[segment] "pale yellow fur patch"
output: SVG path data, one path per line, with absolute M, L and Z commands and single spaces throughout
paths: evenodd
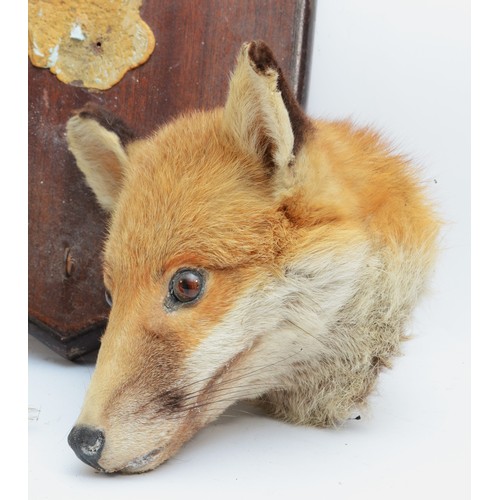
M 75 116 L 68 121 L 67 128 L 67 135 L 68 147 L 75 157 L 79 167 L 84 174 L 88 185 L 94 192 L 102 207 L 108 211 L 112 210 L 120 192 L 121 186 L 122 173 L 128 162 L 128 158 L 116 134 L 107 130 L 91 119 Z

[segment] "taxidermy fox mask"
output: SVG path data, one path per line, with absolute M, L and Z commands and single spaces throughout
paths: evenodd
M 397 155 L 370 129 L 356 129 L 349 123 L 311 120 L 299 107 L 270 49 L 262 41 L 243 44 L 232 77 L 225 107 L 185 115 L 159 129 L 152 137 L 135 140 L 121 121 L 98 107 L 86 106 L 67 122 L 68 145 L 100 205 L 110 213 L 110 228 L 104 251 L 104 280 L 112 305 L 95 370 L 79 418 L 67 439 L 79 458 L 101 472 L 141 472 L 153 469 L 177 452 L 193 434 L 238 400 L 253 400 L 286 422 L 318 426 L 336 426 L 364 406 L 381 369 L 389 366 L 405 336 L 405 324 L 423 289 L 434 259 L 438 223 L 407 160 Z

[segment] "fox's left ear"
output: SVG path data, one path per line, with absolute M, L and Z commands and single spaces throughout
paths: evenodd
M 258 158 L 272 174 L 277 170 L 292 164 L 308 133 L 312 128 L 312 124 L 301 108 L 283 76 L 282 72 L 271 50 L 264 42 L 254 41 L 243 45 L 239 54 L 236 66 L 231 79 L 229 93 L 224 110 L 224 123 L 226 128 L 245 152 Z
M 68 147 L 75 157 L 78 166 L 85 176 L 87 183 L 94 192 L 101 207 L 110 213 L 114 209 L 121 187 L 124 174 L 128 163 L 128 159 L 126 147 L 128 143 L 134 140 L 135 135 L 132 131 L 122 120 L 103 108 L 92 103 L 88 103 L 81 109 L 68 121 L 66 128 Z

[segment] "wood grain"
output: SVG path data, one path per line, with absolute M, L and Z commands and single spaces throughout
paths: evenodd
M 92 101 L 121 116 L 140 135 L 145 135 L 176 115 L 189 109 L 214 107 L 224 104 L 229 76 L 239 47 L 245 40 L 262 39 L 271 46 L 295 94 L 303 103 L 306 91 L 308 54 L 312 29 L 314 1 L 309 0 L 182 0 L 165 2 L 161 0 L 145 0 L 141 12 L 143 18 L 153 30 L 157 41 L 155 50 L 146 64 L 130 72 L 113 88 L 102 93 L 62 84 L 48 70 L 29 67 L 29 332 L 70 360 L 97 348 L 99 337 L 105 327 L 109 309 L 105 301 L 101 273 L 101 250 L 106 231 L 106 215 L 99 208 L 67 149 L 65 137 L 65 124 L 73 111 Z

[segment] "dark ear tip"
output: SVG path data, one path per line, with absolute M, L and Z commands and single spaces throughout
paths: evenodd
M 125 145 L 136 138 L 136 135 L 132 129 L 121 119 L 103 107 L 93 101 L 89 101 L 81 108 L 74 111 L 73 116 L 77 116 L 83 119 L 91 119 L 97 121 L 101 126 L 110 131 L 115 133 L 119 138 L 122 144 Z
M 87 117 L 91 117 L 91 115 L 95 115 L 99 114 L 102 109 L 99 105 L 92 101 L 88 101 L 88 102 L 84 104 L 81 108 L 74 110 L 73 113 L 76 116 L 80 116 L 83 118 Z
M 118 119 L 118 118 L 109 111 L 103 107 L 93 101 L 89 101 L 78 109 L 73 111 L 73 115 L 82 118 L 93 119 L 97 121 L 102 124 L 101 122 L 113 122 Z
M 253 41 L 248 44 L 248 54 L 249 58 L 253 64 L 257 72 L 263 73 L 270 68 L 277 71 L 280 68 L 273 53 L 269 46 L 265 42 L 261 40 L 256 40 L 258 41 Z

